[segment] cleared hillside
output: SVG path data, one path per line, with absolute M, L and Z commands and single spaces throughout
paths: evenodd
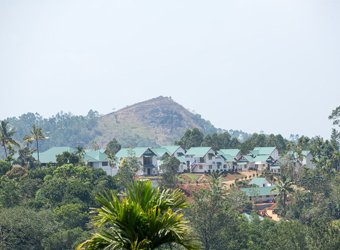
M 96 129 L 101 135 L 95 139 L 100 144 L 105 145 L 111 138 L 117 138 L 124 146 L 135 145 L 163 145 L 172 143 L 183 135 L 186 129 L 198 127 L 203 133 L 212 133 L 218 131 L 209 121 L 202 119 L 200 115 L 192 113 L 179 104 L 175 102 L 170 98 L 161 96 L 156 98 L 155 98 L 128 106 L 122 109 L 99 118 Z

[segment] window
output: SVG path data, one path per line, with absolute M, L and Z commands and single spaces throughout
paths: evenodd
M 201 166 L 200 164 L 199 169 L 202 170 L 203 168 L 202 164 Z
M 209 169 L 212 169 L 212 165 L 209 165 Z
M 108 162 L 102 162 L 102 166 L 108 166 Z
M 209 153 L 208 155 L 208 159 L 211 160 L 212 160 L 213 154 Z
M 200 157 L 200 163 L 204 163 L 205 162 L 203 157 Z

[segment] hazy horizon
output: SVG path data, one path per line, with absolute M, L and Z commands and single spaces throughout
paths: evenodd
M 329 137 L 332 126 L 327 116 L 340 104 L 340 1 L 295 0 L 223 1 L 173 1 L 169 2 L 151 1 L 136 2 L 130 1 L 12 1 L 0 1 L 0 85 L 2 92 L 2 107 L 0 111 L 0 119 L 32 112 L 48 117 L 61 111 L 85 115 L 91 108 L 103 114 L 158 96 L 170 96 L 177 102 L 190 110 L 200 114 L 218 128 L 240 130 L 251 133 L 258 132 L 281 134 L 287 137 L 292 134 Z

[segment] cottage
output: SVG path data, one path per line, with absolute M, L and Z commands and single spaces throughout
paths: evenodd
M 216 171 L 220 171 L 227 170 L 227 169 L 224 164 L 225 160 L 222 156 L 218 155 L 211 147 L 191 147 L 186 153 L 185 157 L 186 163 L 188 168 L 190 168 L 190 172 L 197 173 L 202 173 Z
M 225 160 L 224 167 L 227 171 L 242 171 L 243 169 L 242 165 L 243 166 L 247 166 L 243 164 L 239 165 L 237 164 L 238 162 L 242 157 L 241 151 L 238 149 L 222 149 L 218 151 L 218 154 L 224 157 Z
M 87 164 L 88 165 L 94 168 L 103 169 L 106 173 L 108 175 L 113 176 L 117 174 L 118 168 L 115 164 L 115 166 L 111 166 L 108 158 L 103 149 L 99 149 L 101 150 L 85 150 L 84 160 Z
M 260 171 L 264 171 L 265 170 L 270 168 L 268 167 L 279 159 L 278 149 L 277 151 L 276 147 L 256 147 L 250 152 L 249 157 L 250 155 L 253 159 L 254 163 L 256 169 Z
M 260 177 L 255 177 L 257 178 L 253 178 L 249 183 L 249 185 L 254 185 L 258 187 L 269 187 L 273 185 L 269 182 L 269 180 L 268 182 L 266 178 Z
M 275 185 L 271 186 L 261 187 L 254 186 L 256 187 L 244 188 L 240 188 L 240 190 L 246 194 L 249 199 L 250 200 L 256 202 L 273 202 L 276 196 L 279 194 L 277 190 L 275 190 Z
M 151 148 L 147 147 L 137 147 L 133 148 L 123 148 L 119 151 L 117 152 L 116 157 L 119 165 L 122 159 L 129 157 L 137 157 L 140 168 L 137 173 L 137 175 L 156 175 L 160 172 L 159 171 L 157 163 L 157 153 L 153 152 Z

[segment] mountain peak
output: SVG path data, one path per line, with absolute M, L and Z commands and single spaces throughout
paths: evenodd
M 192 128 L 198 128 L 204 133 L 216 132 L 216 128 L 208 121 L 202 119 L 200 115 L 194 114 L 189 111 L 179 104 L 174 101 L 169 97 L 160 96 L 128 106 L 117 111 L 104 116 L 99 120 L 97 129 L 102 135 L 100 139 L 100 143 L 105 144 L 114 137 L 118 139 L 124 146 L 146 146 L 172 144 L 182 136 L 187 129 Z

